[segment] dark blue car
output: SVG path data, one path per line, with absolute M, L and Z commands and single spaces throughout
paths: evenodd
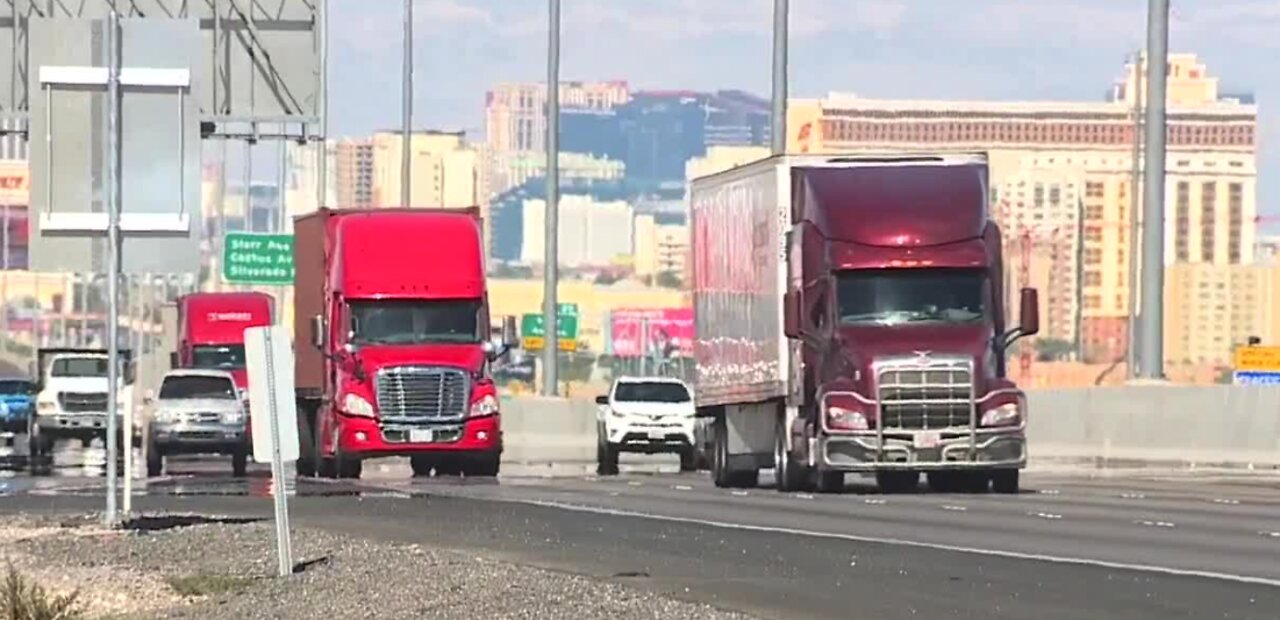
M 32 381 L 21 378 L 5 378 L 0 380 L 0 402 L 5 406 L 0 406 L 0 432 L 7 432 L 26 433 L 28 428 L 28 419 L 32 415 L 35 396 L 35 387 Z

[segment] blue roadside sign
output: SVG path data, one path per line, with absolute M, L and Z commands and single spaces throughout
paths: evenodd
M 1233 383 L 1237 385 L 1280 385 L 1280 372 L 1256 371 L 1234 371 Z

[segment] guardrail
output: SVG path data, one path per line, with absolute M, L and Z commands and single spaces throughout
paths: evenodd
M 1268 386 L 1126 386 L 1083 389 L 1032 390 L 1029 394 L 1029 435 L 1032 466 L 1070 463 L 1101 467 L 1145 467 L 1156 466 L 1280 470 L 1280 389 Z M 595 462 L 595 404 L 589 400 L 519 397 L 504 399 L 505 460 L 522 464 L 579 464 Z

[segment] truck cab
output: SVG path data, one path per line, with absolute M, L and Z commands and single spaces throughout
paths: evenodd
M 40 349 L 37 355 L 38 381 L 36 389 L 35 412 L 29 424 L 30 462 L 33 472 L 41 471 L 52 463 L 53 446 L 60 440 L 79 440 L 86 446 L 95 439 L 105 439 L 108 419 L 109 360 L 107 352 L 96 349 Z M 117 374 L 117 414 L 122 421 L 124 410 L 133 406 L 130 352 L 122 349 L 119 353 L 120 368 Z M 139 438 L 140 421 L 136 420 L 130 436 L 135 440 Z M 126 430 L 118 426 L 123 436 Z
M 242 391 L 247 390 L 247 373 L 245 368 L 244 331 L 249 328 L 272 325 L 274 312 L 274 299 L 268 294 L 257 292 L 201 292 L 182 296 L 177 302 L 178 313 L 176 347 L 171 359 L 170 367 L 228 371 L 235 380 L 237 387 Z
M 296 308 L 298 340 L 312 345 L 298 348 L 297 381 L 303 452 L 298 471 L 328 477 L 359 478 L 364 459 L 386 456 L 408 456 L 416 476 L 440 473 L 497 476 L 502 448 L 499 399 L 490 368 L 516 341 L 514 318 L 505 319 L 500 343 L 492 339 L 483 256 L 483 239 L 477 210 L 413 209 L 321 210 L 296 221 L 298 269 Z

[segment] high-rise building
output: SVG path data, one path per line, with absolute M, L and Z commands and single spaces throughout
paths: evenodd
M 1165 356 L 1168 363 L 1174 364 L 1226 366 L 1230 364 L 1235 346 L 1247 343 L 1250 337 L 1260 337 L 1265 344 L 1277 344 L 1280 340 L 1280 266 L 1200 263 L 1183 263 L 1171 264 L 1166 271 L 1164 336 Z
M 559 207 L 558 251 L 560 265 L 568 268 L 609 266 L 619 258 L 633 254 L 633 209 L 624 201 L 599 202 L 588 195 L 575 194 L 562 196 Z M 539 198 L 524 201 L 522 259 L 526 264 L 539 265 L 544 264 L 546 200 Z
M 353 139 L 345 138 L 336 141 L 333 145 L 333 166 L 330 175 L 334 180 L 337 207 L 348 208 L 366 208 L 374 206 L 373 175 L 374 168 L 373 141 L 368 138 Z
M 1030 168 L 1084 188 L 1080 218 L 1080 324 L 1076 343 L 1084 359 L 1113 361 L 1126 355 L 1128 338 L 1131 193 L 1132 148 L 1135 140 L 1132 95 L 1138 92 L 1130 65 L 1108 101 L 1095 103 L 1069 102 L 986 102 L 877 100 L 839 94 L 816 100 L 791 100 L 788 107 L 788 152 L 839 153 L 913 150 L 986 151 L 991 159 L 991 184 L 997 202 L 1010 181 Z M 1192 53 L 1169 56 L 1168 142 L 1165 220 L 1165 263 L 1249 264 L 1256 234 L 1256 147 L 1257 108 L 1249 96 L 1220 96 L 1217 82 Z M 1016 237 L 1017 222 L 1001 222 L 1007 237 Z
M 651 277 L 666 273 L 684 280 L 690 249 L 690 232 L 686 223 L 664 223 L 655 214 L 636 214 L 634 226 L 634 272 L 636 276 Z
M 477 189 L 479 155 L 477 150 L 467 142 L 463 132 L 430 131 L 416 131 L 412 134 L 410 167 L 412 178 L 410 189 L 410 204 L 405 206 L 445 208 L 462 208 L 482 204 Z M 373 171 L 373 206 L 380 207 L 401 206 L 402 136 L 399 132 L 379 132 L 372 137 Z

